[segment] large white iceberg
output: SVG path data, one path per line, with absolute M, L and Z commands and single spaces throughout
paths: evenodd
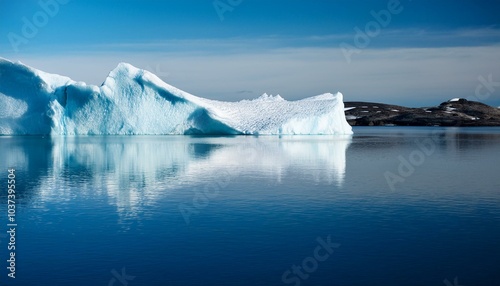
M 43 72 L 19 63 L 0 58 L 0 135 L 44 134 L 61 135 L 134 134 L 310 134 L 352 134 L 352 127 L 346 122 L 342 93 L 325 94 L 296 101 L 288 101 L 278 96 L 263 95 L 257 99 L 234 102 L 211 100 L 195 96 L 167 84 L 150 72 L 136 68 L 129 64 L 121 63 L 111 72 L 101 86 L 89 85 L 82 82 L 76 82 L 67 77 Z

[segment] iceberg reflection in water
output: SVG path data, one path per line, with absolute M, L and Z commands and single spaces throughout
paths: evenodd
M 17 254 L 20 271 L 14 285 L 108 285 L 114 274 L 124 272 L 135 279 L 128 285 L 283 285 L 282 274 L 311 256 L 319 237 L 341 245 L 330 258 L 322 262 L 306 282 L 312 285 L 403 285 L 410 277 L 417 285 L 434 285 L 458 276 L 462 285 L 489 285 L 500 280 L 497 269 L 500 250 L 497 246 L 500 236 L 500 184 L 497 165 L 500 152 L 500 128 L 451 129 L 447 128 L 357 127 L 352 138 L 327 136 L 251 136 L 219 137 L 173 136 L 90 136 L 64 137 L 0 136 L 0 169 L 16 168 Z M 397 181 L 392 191 L 385 175 L 387 171 L 398 175 L 402 158 L 407 160 L 421 148 L 420 142 L 427 142 L 431 150 L 403 181 Z M 4 191 L 0 196 L 5 205 L 7 198 Z
M 221 180 L 226 184 L 241 179 L 240 174 L 257 180 L 265 178 L 281 183 L 283 177 L 289 172 L 298 172 L 305 176 L 309 176 L 317 182 L 339 185 L 343 184 L 346 164 L 346 151 L 351 141 L 351 136 L 305 136 L 273 137 L 269 136 L 255 137 L 245 136 L 239 137 L 129 136 L 85 136 L 81 137 L 55 137 L 42 139 L 38 137 L 13 137 L 7 142 L 5 137 L 3 144 L 13 144 L 2 149 L 2 157 L 6 159 L 7 164 L 30 174 L 32 191 L 27 191 L 40 205 L 47 201 L 53 203 L 57 200 L 70 200 L 76 196 L 105 196 L 110 204 L 115 205 L 120 213 L 134 216 L 143 208 L 155 204 L 164 197 L 173 196 L 180 190 L 193 188 Z M 22 145 L 11 141 L 23 141 Z

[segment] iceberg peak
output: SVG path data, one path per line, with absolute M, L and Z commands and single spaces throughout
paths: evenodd
M 135 67 L 127 63 L 121 63 L 109 73 L 102 86 L 88 85 L 83 82 L 76 82 L 67 77 L 43 72 L 20 63 L 15 63 L 0 57 L 0 134 L 8 135 L 27 134 L 51 134 L 55 135 L 78 134 L 86 135 L 97 134 L 352 134 L 352 130 L 345 118 L 341 93 L 333 94 L 329 93 L 296 101 L 287 101 L 279 95 L 264 94 L 257 99 L 234 102 L 211 100 L 193 95 L 169 85 L 152 73 Z
M 284 100 L 279 94 L 277 95 L 268 95 L 266 92 L 259 97 L 255 100 L 266 101 L 280 101 Z
M 108 76 L 112 76 L 113 77 L 119 74 L 125 75 L 132 78 L 144 72 L 144 71 L 128 63 L 122 62 L 118 64 L 116 68 L 111 71 Z

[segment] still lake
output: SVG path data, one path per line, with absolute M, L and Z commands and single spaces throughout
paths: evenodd
M 355 127 L 353 136 L 264 136 L 206 137 L 170 136 L 0 137 L 1 218 L 0 225 L 1 284 L 14 285 L 361 285 L 495 285 L 500 284 L 500 128 L 380 127 Z M 15 168 L 16 184 L 16 279 L 8 277 L 7 188 L 8 168 Z

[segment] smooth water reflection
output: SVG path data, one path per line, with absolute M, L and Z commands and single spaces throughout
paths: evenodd
M 302 173 L 324 183 L 342 185 L 345 176 L 346 158 L 346 151 L 351 141 L 350 137 L 313 136 L 305 137 L 223 137 L 149 136 L 134 137 L 126 136 L 111 136 L 107 137 L 55 137 L 51 138 L 23 137 L 1 138 L 2 145 L 0 157 L 4 158 L 5 166 L 11 166 L 30 177 L 30 185 L 25 187 L 26 199 L 42 204 L 46 201 L 70 201 L 75 194 L 79 196 L 106 196 L 111 203 L 116 206 L 119 212 L 125 212 L 129 215 L 139 213 L 141 209 L 157 202 L 160 198 L 169 196 L 181 187 L 206 183 L 220 177 L 223 180 L 236 180 L 238 176 L 252 174 L 257 178 L 270 178 L 279 184 L 287 172 L 299 168 Z
M 282 277 L 286 270 L 310 257 L 318 243 L 316 239 L 329 237 L 341 246 L 304 279 L 300 280 L 300 285 L 440 285 L 457 277 L 460 285 L 499 285 L 498 265 L 500 232 L 500 179 L 497 166 L 500 158 L 500 128 L 354 128 L 354 137 L 309 136 L 265 137 L 110 136 L 106 137 L 0 137 L 0 168 L 16 167 L 19 210 L 19 277 L 13 285 L 119 285 L 114 274 L 126 269 L 126 273 L 136 277 L 129 285 L 295 285 Z M 402 158 L 408 160 L 421 149 L 420 142 L 432 142 L 431 151 L 414 164 L 412 173 L 403 177 L 398 171 Z M 385 176 L 388 171 L 404 178 L 391 187 Z M 6 248 L 2 247 L 0 254 L 6 258 Z

